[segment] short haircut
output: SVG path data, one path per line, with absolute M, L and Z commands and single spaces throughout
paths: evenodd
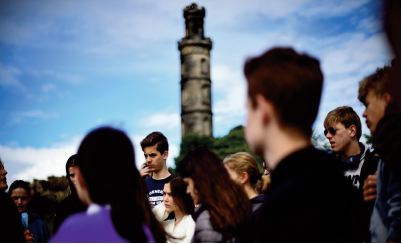
M 192 197 L 187 193 L 187 185 L 182 178 L 178 177 L 175 177 L 169 182 L 173 199 L 174 199 L 175 204 L 177 204 L 180 209 L 186 214 L 189 215 L 193 214 L 195 206 L 194 205 Z
M 370 90 L 372 90 L 376 96 L 381 96 L 387 93 L 387 86 L 390 81 L 391 73 L 391 66 L 384 66 L 383 68 L 379 68 L 372 74 L 366 77 L 359 83 L 358 98 L 363 104 L 365 104 L 365 100 Z
M 344 126 L 347 128 L 353 125 L 356 127 L 357 131 L 356 136 L 357 140 L 359 140 L 362 134 L 361 123 L 360 119 L 358 115 L 353 109 L 352 107 L 346 106 L 342 106 L 336 108 L 328 113 L 324 121 L 324 126 L 326 129 L 333 125 L 334 124 L 340 122 Z
M 166 151 L 170 150 L 169 149 L 168 141 L 166 137 L 160 132 L 152 132 L 143 139 L 140 144 L 141 144 L 142 150 L 144 150 L 144 148 L 149 147 L 156 145 L 157 145 L 157 151 L 158 151 L 162 154 Z
M 274 48 L 267 51 L 260 56 L 252 58 L 247 60 L 244 66 L 244 74 L 247 79 L 248 85 L 248 96 L 254 108 L 256 105 L 256 98 L 259 94 L 269 101 L 273 104 L 278 115 L 281 125 L 295 128 L 309 136 L 312 132 L 312 125 L 317 115 L 320 102 L 321 94 L 323 83 L 323 75 L 320 67 L 320 63 L 317 59 L 305 54 L 300 54 L 289 48 Z
M 30 183 L 22 180 L 16 180 L 10 185 L 8 193 L 9 193 L 10 197 L 11 195 L 13 190 L 17 189 L 18 188 L 22 188 L 27 191 L 27 193 L 30 197 L 31 193 L 31 190 Z

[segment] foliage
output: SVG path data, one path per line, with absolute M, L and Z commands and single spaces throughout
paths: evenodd
M 363 136 L 365 139 L 367 145 L 372 145 L 373 143 L 373 139 L 372 135 L 368 134 L 364 134 Z
M 31 187 L 35 195 L 39 195 L 50 199 L 54 201 L 59 202 L 63 200 L 68 194 L 69 192 L 68 183 L 65 177 L 63 176 L 59 177 L 53 176 L 49 176 L 47 180 L 40 180 L 34 179 L 32 183 L 31 182 Z
M 187 153 L 200 146 L 204 146 L 213 151 L 222 159 L 231 154 L 238 152 L 247 152 L 253 154 L 257 160 L 259 168 L 261 168 L 263 160 L 252 153 L 244 137 L 244 127 L 240 125 L 230 130 L 228 134 L 222 137 L 215 138 L 193 134 L 185 136 L 182 140 L 180 147 L 180 151 L 179 155 L 175 159 L 176 166 L 184 157 Z
M 331 147 L 329 143 L 327 138 L 324 135 L 324 134 L 315 130 L 312 134 L 311 138 L 311 142 L 314 147 L 322 150 L 329 151 L 331 150 Z

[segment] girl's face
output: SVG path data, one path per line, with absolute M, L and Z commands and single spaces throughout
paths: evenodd
M 185 177 L 184 179 L 183 177 L 184 182 L 188 183 L 187 184 L 187 188 L 186 192 L 191 195 L 192 198 L 195 205 L 199 204 L 200 202 L 199 195 L 197 189 L 195 187 L 193 179 L 189 177 Z
M 18 187 L 19 188 L 15 188 L 11 193 L 11 198 L 14 202 L 17 207 L 19 213 L 25 212 L 27 208 L 27 206 L 30 200 L 30 197 L 29 192 L 27 192 L 24 188 Z
M 76 176 L 74 171 L 75 171 L 76 166 L 72 166 L 68 168 L 68 176 L 71 181 L 76 188 L 77 186 L 77 181 Z
M 231 179 L 238 184 L 242 184 L 241 177 L 237 172 L 226 165 L 225 166 L 225 167 Z
M 171 188 L 170 183 L 166 183 L 164 186 L 163 192 L 164 198 L 163 197 L 165 207 L 168 212 L 177 211 L 179 209 L 173 198 Z

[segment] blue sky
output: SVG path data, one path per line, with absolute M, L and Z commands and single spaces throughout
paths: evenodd
M 0 156 L 5 163 L 10 184 L 14 179 L 44 179 L 50 175 L 64 175 L 64 166 L 68 157 L 76 151 L 80 141 L 87 132 L 100 125 L 112 125 L 125 130 L 133 140 L 136 150 L 137 165 L 141 165 L 143 158 L 139 143 L 144 136 L 155 130 L 162 131 L 169 139 L 171 156 L 168 163 L 173 166 L 173 158 L 178 154 L 180 139 L 180 65 L 177 41 L 184 36 L 183 8 L 193 1 L 138 0 L 106 1 L 10 1 L 0 1 L 0 117 L 2 121 L 0 128 Z M 267 49 L 276 46 L 292 46 L 298 51 L 308 53 L 320 59 L 325 78 L 325 82 L 319 114 L 314 126 L 315 130 L 322 132 L 322 122 L 327 112 L 338 106 L 351 105 L 361 116 L 363 108 L 356 98 L 359 80 L 390 61 L 391 55 L 382 30 L 379 1 L 371 0 L 289 0 L 277 1 L 255 0 L 242 1 L 218 0 L 195 1 L 206 8 L 205 35 L 214 40 L 211 56 L 214 137 L 225 135 L 229 130 L 245 121 L 245 83 L 242 73 L 243 64 L 246 58 L 260 54 Z M 369 133 L 364 123 L 364 133 Z

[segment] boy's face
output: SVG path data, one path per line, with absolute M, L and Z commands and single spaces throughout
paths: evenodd
M 247 142 L 249 146 L 256 154 L 261 155 L 262 155 L 263 143 L 263 136 L 264 138 L 263 127 L 261 121 L 261 115 L 259 110 L 258 107 L 253 108 L 252 103 L 252 102 L 249 97 L 248 99 L 247 106 L 247 118 L 245 130 L 245 137 Z
M 346 128 L 342 123 L 339 122 L 335 123 L 331 126 L 327 128 L 326 127 L 325 134 L 326 138 L 328 139 L 332 149 L 335 153 L 342 153 L 347 151 L 348 147 L 355 139 L 354 135 L 351 133 L 355 133 L 350 128 Z
M 145 147 L 144 150 L 143 150 L 147 166 L 151 172 L 157 172 L 164 168 L 165 166 L 168 154 L 168 151 L 165 151 L 162 155 L 157 149 L 157 145 L 153 145 L 155 146 Z
M 365 109 L 363 113 L 363 117 L 366 119 L 366 123 L 373 136 L 374 134 L 377 126 L 379 122 L 384 116 L 386 108 L 386 107 L 388 103 L 386 96 L 377 96 L 374 92 L 373 90 L 370 90 L 365 98 Z

